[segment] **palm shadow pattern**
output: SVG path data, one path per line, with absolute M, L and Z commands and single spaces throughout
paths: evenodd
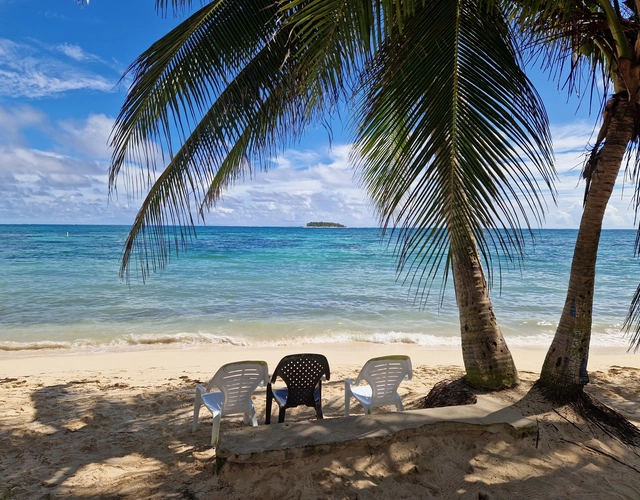
M 53 385 L 42 384 L 36 376 L 29 379 L 0 379 L 0 402 L 8 411 L 0 412 L 0 480 L 10 498 L 90 499 L 99 498 L 186 498 L 191 499 L 226 498 L 471 498 L 480 500 L 499 498 L 548 498 L 551 491 L 558 498 L 640 498 L 640 455 L 637 447 L 627 445 L 581 417 L 572 407 L 550 404 L 531 387 L 536 375 L 525 373 L 521 387 L 495 395 L 524 415 L 538 420 L 539 435 L 516 438 L 506 431 L 494 432 L 453 428 L 448 432 L 413 431 L 400 433 L 375 446 L 355 444 L 299 460 L 264 464 L 226 464 L 218 470 L 209 442 L 211 420 L 207 416 L 193 435 L 190 428 L 195 382 L 186 375 L 179 379 L 159 379 L 155 387 L 139 385 L 123 372 L 121 377 L 90 376 Z M 341 417 L 344 410 L 343 381 L 332 381 L 323 385 L 325 418 Z M 626 387 L 604 390 L 607 374 L 601 375 L 601 388 L 595 375 L 594 392 L 603 399 L 625 396 L 630 409 L 639 413 L 640 396 Z M 312 410 L 301 409 L 287 414 L 287 421 L 316 418 Z M 261 426 L 264 422 L 264 388 L 254 395 Z M 242 425 L 242 416 L 222 419 L 221 431 Z M 405 387 L 403 396 L 409 407 L 424 395 Z M 640 376 L 640 370 L 624 369 L 634 377 Z

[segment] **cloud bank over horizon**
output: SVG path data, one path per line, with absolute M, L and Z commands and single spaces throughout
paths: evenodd
M 142 200 L 133 197 L 123 187 L 123 182 L 119 182 L 117 195 L 109 199 L 107 172 L 111 155 L 107 145 L 114 119 L 101 114 L 91 114 L 84 120 L 62 120 L 51 123 L 47 116 L 36 108 L 25 105 L 13 108 L 0 108 L 0 130 L 10 129 L 12 133 L 3 133 L 0 143 L 0 223 L 29 223 L 130 224 Z M 300 226 L 311 220 L 336 220 L 350 226 L 369 227 L 377 225 L 363 191 L 358 187 L 348 163 L 349 146 L 337 145 L 330 150 L 305 151 L 291 150 L 273 160 L 273 168 L 267 172 L 260 172 L 234 186 L 225 194 L 221 203 L 205 215 L 205 222 L 210 225 L 253 225 Z M 52 144 L 45 150 L 29 146 L 28 133 L 32 128 L 46 134 Z
M 120 180 L 116 195 L 109 199 L 107 172 L 110 160 L 108 141 L 114 119 L 103 114 L 90 114 L 84 119 L 67 119 L 52 121 L 43 111 L 32 105 L 20 105 L 0 108 L 0 223 L 105 224 L 131 224 L 141 201 L 127 193 Z M 372 227 L 377 225 L 376 217 L 363 189 L 359 186 L 348 160 L 350 148 L 349 144 L 334 144 L 330 150 L 327 145 L 305 150 L 290 149 L 275 159 L 269 172 L 256 172 L 252 178 L 241 180 L 227 191 L 218 205 L 205 215 L 206 225 L 299 226 L 313 220 L 336 221 L 352 227 Z M 579 180 L 585 147 L 592 138 L 593 127 L 585 122 L 553 129 L 558 177 L 556 184 L 558 205 L 554 205 L 550 196 L 546 196 L 548 208 L 544 228 L 576 228 L 580 221 L 584 185 Z M 605 220 L 605 228 L 634 228 L 634 214 L 630 206 L 632 194 L 628 184 L 623 198 L 624 171 L 621 175 L 610 203 Z M 31 145 L 30 135 L 34 130 L 48 139 L 48 148 L 38 148 Z
M 114 119 L 124 98 L 115 87 L 126 65 L 118 62 L 139 53 L 141 47 L 157 38 L 157 32 L 144 32 L 154 23 L 155 28 L 165 30 L 151 9 L 135 6 L 140 12 L 126 21 L 137 25 L 149 15 L 136 46 L 120 35 L 126 28 L 113 10 L 92 5 L 92 9 L 62 9 L 55 21 L 50 20 L 51 12 L 27 11 L 21 7 L 13 13 L 30 21 L 12 37 L 8 29 L 0 39 L 0 223 L 91 224 L 131 224 L 142 200 L 128 192 L 122 178 L 114 197 L 109 198 L 107 173 L 110 161 L 108 141 Z M 271 169 L 240 181 L 227 191 L 218 205 L 204 216 L 207 225 L 299 226 L 313 220 L 335 221 L 353 227 L 371 227 L 379 225 L 374 211 L 349 164 L 349 145 L 338 134 L 331 149 L 327 138 L 306 141 L 298 148 L 288 149 L 272 161 Z M 552 127 L 558 176 L 556 206 L 548 192 L 544 192 L 548 207 L 543 228 L 577 228 L 581 217 L 584 184 L 579 179 L 585 148 L 593 140 L 594 124 L 576 118 L 574 122 Z M 633 191 L 622 171 L 605 216 L 605 228 L 634 228 L 634 213 L 631 207 Z M 6 4 L 4 10 L 18 7 Z M 87 30 L 77 36 L 78 29 Z

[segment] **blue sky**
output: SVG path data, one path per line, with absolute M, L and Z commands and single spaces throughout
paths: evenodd
M 123 184 L 119 185 L 118 198 L 108 200 L 107 176 L 110 154 L 107 144 L 112 124 L 126 95 L 126 83 L 117 84 L 127 66 L 145 49 L 180 21 L 170 16 L 164 18 L 156 14 L 153 0 L 92 0 L 89 6 L 79 7 L 75 0 L 0 0 L 0 223 L 107 224 L 129 224 L 133 219 L 140 200 L 128 197 Z M 348 164 L 348 146 L 338 123 L 331 149 L 325 130 L 313 130 L 297 147 L 273 159 L 273 169 L 235 186 L 227 192 L 221 205 L 205 218 L 208 225 L 254 225 L 299 226 L 311 220 L 334 220 L 350 226 L 376 226 L 376 219 Z M 554 206 L 549 197 L 549 209 L 544 228 L 575 228 L 579 225 L 583 185 L 578 183 L 582 151 L 591 137 L 598 110 L 589 115 L 586 104 L 577 111 L 578 97 L 567 98 L 567 94 L 534 70 L 532 77 L 545 101 L 551 121 L 558 174 L 558 205 Z M 634 228 L 629 185 L 623 198 L 621 177 L 607 212 L 605 228 Z

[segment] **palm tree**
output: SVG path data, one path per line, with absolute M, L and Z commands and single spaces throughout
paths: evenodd
M 434 263 L 446 262 L 450 266 L 459 310 L 463 355 L 468 380 L 485 387 L 508 387 L 517 382 L 515 368 L 494 314 L 481 261 L 481 254 L 486 257 L 492 253 L 485 229 L 503 229 L 491 233 L 503 248 L 520 248 L 522 234 L 508 230 L 520 226 L 519 212 L 509 203 L 522 201 L 538 218 L 537 187 L 522 164 L 518 150 L 505 151 L 505 139 L 521 147 L 548 182 L 552 174 L 546 168 L 549 162 L 545 115 L 540 112 L 536 94 L 517 65 L 516 52 L 499 11 L 485 9 L 475 2 L 432 2 L 421 8 L 381 47 L 368 73 L 361 107 L 363 115 L 356 145 L 365 182 L 381 216 L 383 226 L 399 227 L 398 235 L 401 241 L 400 266 L 422 273 L 428 265 L 426 277 L 433 277 Z M 434 29 L 439 40 L 433 44 Z M 530 136 L 539 143 L 527 142 Z
M 171 250 L 185 244 L 194 231 L 194 213 L 201 218 L 205 209 L 219 202 L 223 190 L 256 169 L 266 169 L 270 158 L 341 103 L 354 103 L 350 113 L 355 134 L 354 163 L 380 215 L 382 226 L 394 228 L 398 243 L 400 266 L 418 286 L 430 286 L 439 271 L 451 270 L 460 312 L 463 353 L 469 382 L 489 389 L 517 384 L 516 368 L 495 319 L 482 262 L 501 252 L 508 258 L 519 258 L 524 239 L 521 225 L 529 226 L 529 216 L 539 222 L 544 206 L 536 176 L 523 166 L 527 158 L 549 187 L 553 176 L 550 140 L 546 118 L 538 97 L 520 68 L 513 40 L 500 12 L 471 0 L 419 2 L 332 0 L 289 0 L 278 2 L 247 0 L 212 0 L 144 52 L 127 71 L 133 75 L 133 84 L 114 127 L 112 142 L 114 152 L 110 175 L 112 189 L 122 168 L 130 168 L 129 179 L 149 189 L 127 239 L 121 272 L 128 277 L 132 255 L 136 252 L 143 278 L 166 263 Z M 185 0 L 157 0 L 158 9 L 184 8 Z M 159 175 L 154 174 L 165 153 L 170 161 Z
M 640 94 L 640 2 L 628 1 L 622 5 L 616 0 L 561 0 L 544 4 L 537 2 L 520 2 L 519 21 L 523 30 L 536 42 L 542 44 L 549 67 L 556 70 L 566 57 L 570 62 L 570 88 L 573 89 L 586 67 L 595 84 L 600 76 L 604 83 L 606 104 L 603 105 L 603 121 L 597 138 L 585 163 L 583 175 L 586 181 L 584 208 L 574 252 L 566 301 L 553 342 L 549 349 L 541 371 L 541 383 L 559 394 L 569 395 L 579 393 L 588 381 L 587 365 L 591 333 L 593 297 L 597 252 L 604 214 L 623 161 L 632 149 L 636 151 L 635 166 L 628 173 L 637 180 L 637 143 L 640 112 L 638 105 Z M 638 288 L 626 321 L 627 327 L 637 329 L 633 341 L 637 346 L 640 339 L 640 288 Z M 614 94 L 606 101 L 608 85 L 613 85 Z M 636 209 L 640 206 L 636 197 Z

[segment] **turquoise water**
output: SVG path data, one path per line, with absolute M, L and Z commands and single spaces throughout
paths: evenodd
M 153 275 L 145 285 L 134 276 L 129 286 L 118 279 L 119 262 L 128 227 L 122 226 L 71 226 L 0 225 L 0 350 L 56 349 L 107 350 L 154 344 L 197 345 L 201 343 L 251 345 L 359 341 L 383 343 L 401 342 L 425 345 L 459 345 L 458 319 L 451 285 L 440 302 L 438 282 L 425 305 L 415 301 L 415 292 L 397 278 L 394 257 L 375 229 L 337 229 L 202 227 L 188 251 L 172 259 L 167 269 Z M 524 268 L 502 268 L 502 291 L 497 280 L 492 295 L 498 319 L 509 345 L 547 346 L 552 338 L 563 305 L 576 230 L 544 230 L 537 233 L 535 245 L 529 243 Z M 619 330 L 640 277 L 640 267 L 633 255 L 634 231 L 604 231 L 601 243 L 594 309 L 594 345 L 627 346 L 627 340 Z

